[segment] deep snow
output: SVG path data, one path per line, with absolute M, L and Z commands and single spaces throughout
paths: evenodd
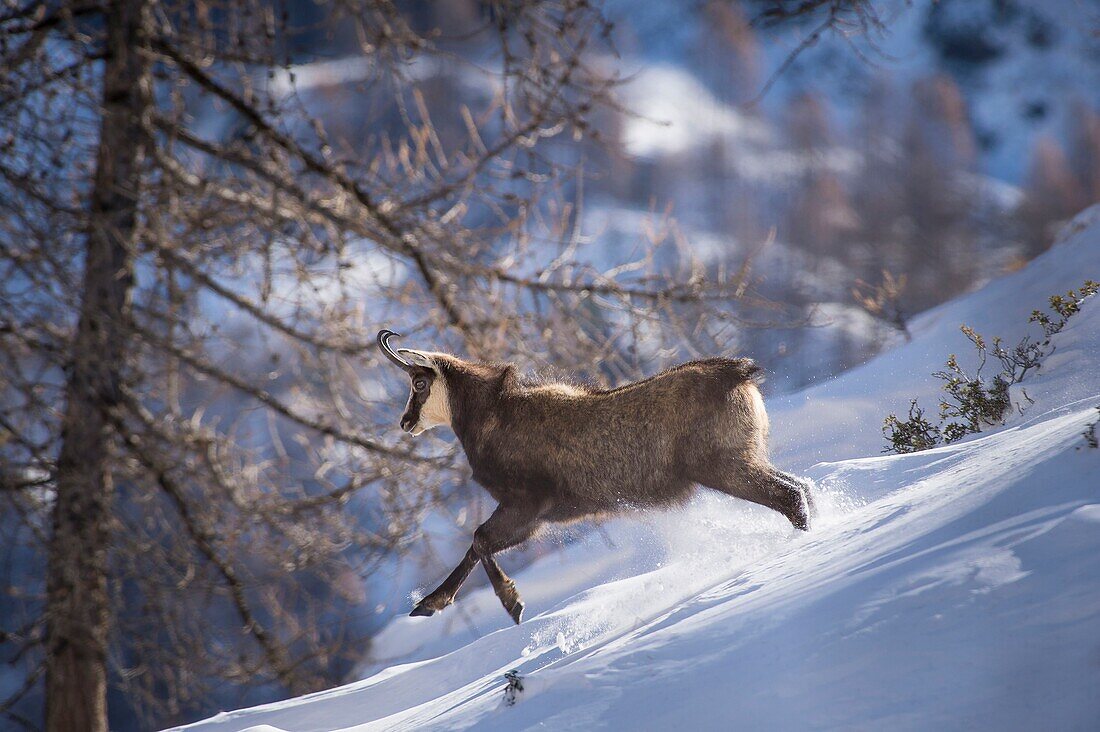
M 1051 295 L 1100 277 L 1100 207 L 1093 207 L 1068 227 L 1059 244 L 1028 267 L 915 319 L 913 341 L 831 382 L 771 403 L 776 462 L 805 472 L 821 489 L 821 515 L 809 535 L 797 534 L 777 516 L 721 496 L 702 495 L 682 510 L 619 520 L 516 574 L 529 619 L 513 627 L 490 590 L 467 590 L 455 606 L 432 618 L 396 618 L 376 640 L 366 679 L 331 691 L 213 717 L 188 730 L 481 729 L 881 729 L 1096 729 L 1100 719 L 1100 450 L 1089 449 L 1081 434 L 1100 406 L 1100 296 L 1091 298 L 1053 341 L 1054 351 L 1024 386 L 1033 402 L 1002 427 L 950 446 L 905 456 L 882 456 L 881 418 L 916 396 L 933 412 L 938 382 L 930 376 L 953 350 L 969 365 L 969 346 L 957 329 L 962 322 L 1012 343 L 1028 331 L 1027 316 Z M 515 667 L 526 679 L 515 706 L 503 705 L 504 672 Z

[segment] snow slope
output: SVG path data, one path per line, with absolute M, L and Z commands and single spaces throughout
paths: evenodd
M 529 608 L 523 625 L 512 626 L 489 590 L 466 590 L 456 606 L 432 618 L 398 618 L 375 640 L 376 667 L 400 662 L 346 687 L 215 717 L 185 729 L 224 732 L 231 730 L 530 729 L 966 729 L 1096 729 L 1100 719 L 1100 496 L 1100 450 L 1089 449 L 1080 433 L 1100 415 L 1100 297 L 1092 297 L 1054 340 L 1055 351 L 1025 387 L 1035 403 L 997 429 L 953 445 L 906 456 L 879 456 L 881 416 L 918 395 L 931 408 L 936 382 L 928 376 L 953 349 L 965 360 L 959 322 L 1012 342 L 1024 332 L 1028 313 L 1049 295 L 1100 277 L 1100 206 L 1079 216 L 1055 247 L 1025 269 L 924 315 L 913 324 L 914 340 L 864 367 L 771 406 L 778 462 L 803 468 L 821 489 L 821 515 L 810 534 L 797 534 L 774 514 L 718 496 L 703 495 L 680 511 L 620 520 L 515 574 Z M 504 671 L 515 668 L 525 677 L 516 705 L 503 705 Z
M 958 328 L 966 323 L 988 338 L 999 335 L 1007 345 L 1013 345 L 1026 335 L 1037 338 L 1042 334 L 1036 325 L 1027 323 L 1032 310 L 1046 308 L 1048 296 L 1077 288 L 1087 279 L 1100 280 L 1100 203 L 1082 212 L 1062 230 L 1053 248 L 1015 273 L 996 279 L 977 292 L 931 309 L 915 317 L 909 325 L 913 340 L 834 380 L 768 402 L 773 421 L 773 451 L 780 461 L 795 468 L 807 467 L 817 462 L 877 454 L 884 445 L 880 428 L 886 412 L 905 413 L 911 398 L 918 397 L 926 408 L 935 408 L 941 383 L 929 374 L 943 368 L 948 353 L 957 353 L 963 366 L 973 367 L 973 347 Z M 1095 386 L 1082 375 L 1072 375 L 1056 398 L 1072 399 Z M 1030 396 L 1037 381 L 1044 382 L 1060 358 L 1048 361 L 1044 373 L 1025 385 Z

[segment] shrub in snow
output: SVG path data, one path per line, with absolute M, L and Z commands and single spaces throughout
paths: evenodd
M 994 352 L 1001 360 L 1002 370 L 987 383 L 982 374 L 987 362 L 988 351 L 984 338 L 970 327 L 964 325 L 960 329 L 973 344 L 978 354 L 978 368 L 972 377 L 959 364 L 955 354 L 951 354 L 946 363 L 946 370 L 933 373 L 935 377 L 943 380 L 945 396 L 940 401 L 941 432 L 945 442 L 951 443 L 967 435 L 980 432 L 983 426 L 990 426 L 1000 423 L 1010 407 L 1009 386 L 1020 381 L 1028 369 L 1038 365 L 1041 352 L 1025 338 L 1011 353 L 1001 347 L 999 339 L 994 340 Z M 1023 365 L 1009 356 L 1018 353 L 1024 354 Z
M 915 399 L 911 401 L 908 418 L 903 420 L 892 414 L 886 416 L 882 429 L 887 442 L 884 452 L 909 453 L 927 449 L 941 443 L 952 443 L 970 434 L 981 432 L 983 427 L 1001 424 L 1011 405 L 1009 387 L 1022 381 L 1028 372 L 1038 367 L 1050 344 L 1050 338 L 1063 329 L 1068 319 L 1078 312 L 1082 301 L 1100 290 L 1100 284 L 1088 279 L 1079 290 L 1070 290 L 1065 296 L 1055 295 L 1049 298 L 1052 315 L 1035 309 L 1029 321 L 1041 324 L 1045 338 L 1040 344 L 1026 337 L 1011 349 L 1005 348 L 999 338 L 994 338 L 990 350 L 984 337 L 968 326 L 961 326 L 961 330 L 974 346 L 978 355 L 978 365 L 973 375 L 963 369 L 954 353 L 949 356 L 944 369 L 932 375 L 944 381 L 939 408 L 940 417 L 937 426 L 928 421 Z M 983 374 L 990 352 L 1001 365 L 1001 371 L 988 380 Z
M 888 415 L 884 421 L 883 432 L 889 442 L 888 446 L 884 452 L 908 453 L 924 450 L 933 447 L 940 442 L 942 436 L 939 428 L 929 422 L 924 416 L 924 411 L 917 405 L 917 400 L 913 399 L 910 404 L 908 420 L 899 420 L 895 414 Z
M 1100 417 L 1095 421 L 1088 424 L 1082 434 L 1088 447 L 1093 449 L 1100 448 L 1100 438 L 1098 438 L 1096 430 L 1097 426 L 1100 425 Z M 1097 413 L 1100 413 L 1100 406 L 1096 406 Z
M 1062 329 L 1068 319 L 1079 311 L 1081 302 L 1086 298 L 1096 293 L 1100 288 L 1100 283 L 1087 279 L 1078 291 L 1072 290 L 1068 291 L 1065 297 L 1058 295 L 1050 296 L 1049 301 L 1051 310 L 1058 316 L 1057 320 L 1039 310 L 1034 310 L 1028 322 L 1036 322 L 1041 325 L 1047 339 Z

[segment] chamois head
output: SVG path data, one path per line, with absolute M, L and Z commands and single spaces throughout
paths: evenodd
M 392 350 L 388 340 L 401 335 L 384 328 L 377 334 L 378 343 L 382 352 L 389 360 L 409 374 L 411 381 L 410 395 L 400 423 L 402 429 L 414 435 L 436 426 L 451 424 L 450 401 L 446 382 L 437 360 L 438 354 L 406 349 Z

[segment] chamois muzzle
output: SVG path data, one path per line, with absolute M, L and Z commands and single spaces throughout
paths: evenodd
M 377 339 L 380 349 L 385 356 L 396 365 L 406 371 L 411 373 L 412 369 L 412 365 L 399 356 L 389 345 L 389 340 L 393 337 L 401 337 L 400 334 L 388 329 L 383 329 L 378 332 Z

